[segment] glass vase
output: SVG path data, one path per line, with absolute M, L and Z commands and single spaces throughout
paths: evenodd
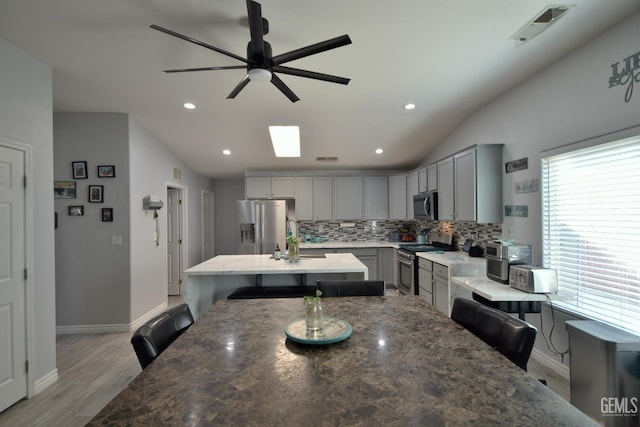
M 323 326 L 323 311 L 320 297 L 308 298 L 310 299 L 305 300 L 305 319 L 307 330 L 307 332 L 315 333 L 321 330 Z
M 288 262 L 293 263 L 297 263 L 299 260 L 299 247 L 298 243 L 289 243 L 289 257 Z

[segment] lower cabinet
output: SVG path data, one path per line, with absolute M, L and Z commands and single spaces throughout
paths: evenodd
M 348 248 L 346 249 L 336 249 L 335 252 L 338 253 L 351 253 L 357 257 L 361 262 L 367 266 L 368 270 L 368 276 L 369 280 L 378 280 L 378 248 Z
M 419 267 L 418 272 L 418 295 L 430 304 L 432 305 L 434 304 L 433 293 L 433 262 L 419 257 L 418 262 Z
M 449 286 L 448 267 L 437 263 L 433 263 L 433 289 L 434 307 L 449 317 L 450 314 L 449 309 Z
M 395 284 L 395 252 L 394 248 L 381 247 L 377 248 L 300 248 L 300 255 L 321 255 L 327 253 L 351 253 L 358 258 L 361 262 L 367 266 L 369 280 L 384 280 L 386 284 Z

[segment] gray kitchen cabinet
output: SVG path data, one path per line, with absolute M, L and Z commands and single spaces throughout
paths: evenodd
M 433 292 L 434 306 L 441 312 L 450 317 L 449 284 L 449 280 L 448 267 L 434 262 L 433 265 Z
M 369 176 L 364 178 L 364 218 L 374 220 L 384 220 L 389 218 L 389 189 L 388 178 L 385 176 Z
M 394 265 L 394 248 L 378 248 L 378 276 L 379 280 L 384 280 L 386 284 L 395 284 Z
M 454 214 L 454 161 L 452 157 L 439 161 L 437 164 L 438 196 L 438 219 L 441 221 L 451 221 L 455 219 Z
M 432 164 L 427 167 L 427 191 L 432 192 L 434 192 L 438 190 L 437 172 L 437 166 L 436 164 Z
M 418 171 L 413 172 L 408 174 L 407 177 L 407 219 L 414 219 L 413 202 L 413 196 L 419 194 Z
M 418 169 L 418 189 L 419 193 L 423 193 L 427 191 L 428 187 L 427 183 L 428 179 L 427 173 L 427 169 L 426 167 L 422 167 Z
M 433 295 L 433 286 L 434 288 L 433 279 L 433 262 L 419 257 L 418 262 L 419 269 L 418 272 L 418 295 L 430 304 L 432 305 L 434 304 Z
M 314 216 L 313 220 L 329 220 L 333 219 L 333 179 L 330 177 L 313 177 Z
M 363 178 L 358 176 L 356 177 L 334 177 L 334 219 L 339 220 L 361 220 L 363 216 Z
M 455 221 L 475 221 L 476 217 L 476 206 L 475 189 L 476 175 L 475 150 L 469 150 L 454 156 L 454 194 L 455 216 Z
M 294 186 L 294 177 L 271 177 L 271 198 L 279 199 L 280 198 L 291 198 L 295 197 Z
M 296 220 L 314 220 L 313 197 L 314 193 L 313 188 L 313 177 L 296 177 L 294 184 L 294 192 L 295 204 Z
M 339 248 L 341 249 L 336 249 L 336 253 L 351 253 L 359 259 L 363 264 L 367 266 L 368 270 L 368 280 L 379 280 L 378 269 L 378 248 Z
M 407 218 L 407 175 L 395 175 L 389 177 L 389 219 L 396 219 L 403 220 Z
M 245 177 L 245 199 L 259 199 L 270 198 L 271 190 L 271 181 L 269 177 Z

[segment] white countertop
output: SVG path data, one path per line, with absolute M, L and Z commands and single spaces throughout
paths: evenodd
M 418 252 L 417 256 L 437 263 L 443 265 L 450 267 L 453 265 L 464 264 L 471 265 L 483 269 L 486 267 L 486 261 L 484 257 L 470 257 L 466 252 L 460 251 L 451 251 L 449 252 L 444 252 L 440 253 L 436 252 Z
M 553 294 L 537 294 L 524 292 L 510 287 L 509 285 L 500 283 L 485 277 L 452 277 L 451 282 L 466 288 L 479 295 L 491 301 L 537 301 L 560 300 L 565 300 L 566 298 Z
M 275 260 L 269 255 L 219 255 L 184 271 L 188 275 L 244 275 L 267 274 L 296 274 L 319 273 L 368 273 L 368 268 L 352 254 L 348 253 L 333 254 L 329 253 L 323 258 L 303 258 L 297 263 L 290 263 L 283 260 Z
M 310 242 L 300 242 L 299 245 L 300 249 L 328 249 L 351 248 L 399 248 L 400 242 L 378 241 L 333 241 L 329 240 L 318 243 Z

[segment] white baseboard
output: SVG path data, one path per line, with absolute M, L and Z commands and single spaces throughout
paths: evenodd
M 60 335 L 69 334 L 83 334 L 106 333 L 121 333 L 130 331 L 128 324 L 101 324 L 97 325 L 79 325 L 57 326 L 56 329 L 56 334 Z
M 150 319 L 159 314 L 167 310 L 168 306 L 166 302 L 164 302 L 143 315 L 131 323 L 129 325 L 129 333 L 136 330 Z
M 54 368 L 54 370 L 42 377 L 36 380 L 34 385 L 33 396 L 41 392 L 48 387 L 57 382 L 58 378 L 58 370 Z
M 566 380 L 570 382 L 570 368 L 562 363 L 553 358 L 537 349 L 534 348 L 531 353 L 531 357 L 535 359 L 539 362 L 552 370 L 557 374 Z

